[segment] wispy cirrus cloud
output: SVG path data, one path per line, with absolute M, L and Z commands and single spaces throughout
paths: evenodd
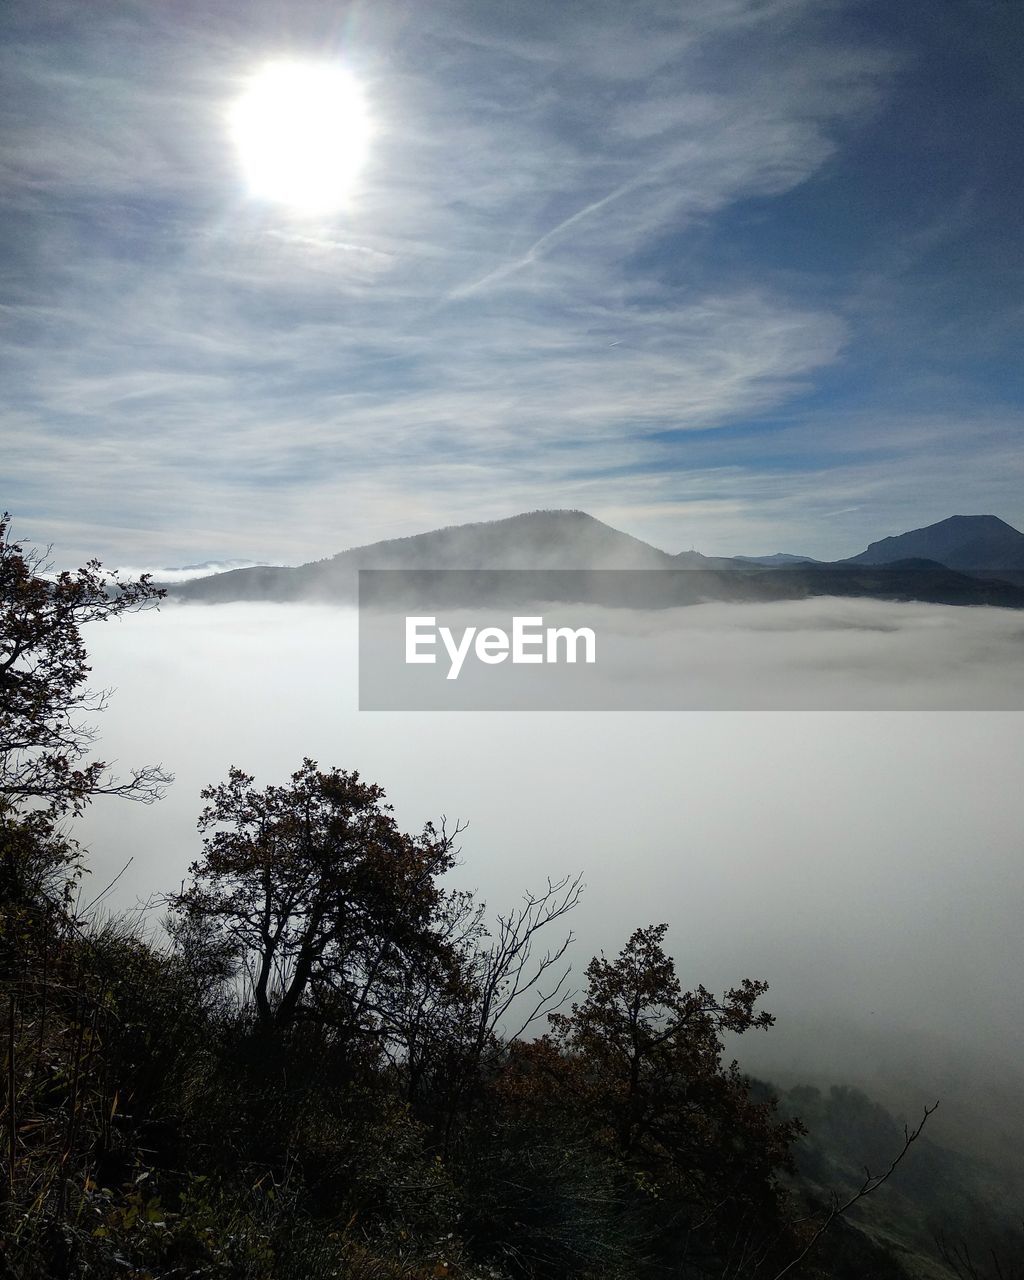
M 759 424 L 809 396 L 847 357 L 858 319 L 837 298 L 756 258 L 702 263 L 698 246 L 731 210 L 782 198 L 834 161 L 848 135 L 883 105 L 900 61 L 841 25 L 842 5 L 733 0 L 723 5 L 588 6 L 586 18 L 561 6 L 521 5 L 513 15 L 450 2 L 414 14 L 396 5 L 354 5 L 339 25 L 318 6 L 290 5 L 286 31 L 277 6 L 90 11 L 51 5 L 10 17 L 8 129 L 1 158 L 15 283 L 1 352 L 9 369 L 5 440 L 15 508 L 45 537 L 67 536 L 66 553 L 169 560 L 231 555 L 300 559 L 413 527 L 543 505 L 586 505 L 600 514 L 659 511 L 642 529 L 670 546 L 728 515 L 739 539 L 777 519 L 780 504 L 819 492 L 837 422 L 803 426 L 803 458 L 787 455 L 780 425 L 751 443 Z M 342 56 L 363 79 L 377 126 L 373 155 L 350 209 L 318 223 L 247 201 L 226 139 L 224 112 L 245 75 L 268 56 Z M 833 477 L 834 507 L 854 484 Z

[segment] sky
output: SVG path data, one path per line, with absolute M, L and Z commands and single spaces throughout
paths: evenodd
M 872 540 L 957 514 L 991 513 L 1024 526 L 1021 346 L 1024 6 L 1004 0 L 769 0 L 570 2 L 145 3 L 38 0 L 0 15 L 0 249 L 4 278 L 0 471 L 18 537 L 54 546 L 56 561 L 172 565 L 240 558 L 296 563 L 376 539 L 542 507 L 578 507 L 669 550 L 851 556 Z M 345 70 L 362 95 L 369 132 L 364 163 L 338 206 L 311 212 L 253 190 L 232 132 L 233 108 L 263 67 L 283 63 Z

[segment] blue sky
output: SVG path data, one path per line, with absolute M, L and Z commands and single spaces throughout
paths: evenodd
M 4 8 L 2 50 L 3 455 L 4 498 L 23 536 L 54 544 L 57 559 L 163 564 L 237 556 L 296 562 L 383 537 L 546 506 L 581 508 L 668 549 L 851 555 L 872 539 L 959 513 L 991 512 L 1024 526 L 1022 422 L 1024 7 L 1006 0 L 584 2 L 278 3 L 39 3 Z M 313 218 L 250 195 L 226 126 L 231 105 L 255 69 L 280 58 L 346 65 L 361 83 L 374 130 L 368 159 L 345 207 Z

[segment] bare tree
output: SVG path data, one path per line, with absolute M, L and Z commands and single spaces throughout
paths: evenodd
M 538 933 L 575 908 L 583 891 L 582 875 L 567 875 L 557 882 L 548 880 L 546 890 L 542 894 L 525 893 L 523 906 L 499 917 L 491 947 L 480 955 L 478 970 L 479 995 L 477 1026 L 477 1044 L 481 1050 L 508 1016 L 516 1023 L 513 1028 L 504 1028 L 504 1041 L 513 1041 L 521 1036 L 536 1022 L 565 1003 L 574 994 L 565 990 L 571 967 L 556 970 L 574 939 L 571 930 L 559 945 L 547 951 L 531 965 Z M 533 1001 L 524 1008 L 520 1002 L 531 996 Z
M 448 1024 L 450 1031 L 458 1027 L 461 1042 L 452 1057 L 452 1069 L 447 1084 L 446 1121 L 444 1127 L 444 1147 L 450 1149 L 458 1118 L 471 1108 L 485 1064 L 506 1052 L 535 1023 L 563 1005 L 574 993 L 566 988 L 571 967 L 560 965 L 575 936 L 571 933 L 538 956 L 535 951 L 539 933 L 575 909 L 583 890 L 582 876 L 567 875 L 557 881 L 548 880 L 546 889 L 538 894 L 527 892 L 520 907 L 499 916 L 488 946 L 481 911 L 467 903 L 467 937 L 472 941 L 465 954 L 466 998 L 459 1019 Z

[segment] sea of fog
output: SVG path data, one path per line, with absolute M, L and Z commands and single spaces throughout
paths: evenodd
M 121 765 L 162 762 L 176 777 L 165 799 L 153 807 L 101 800 L 76 829 L 90 851 L 89 891 L 98 891 L 131 860 L 103 905 L 121 908 L 178 886 L 198 852 L 199 791 L 238 764 L 262 783 L 283 782 L 306 755 L 382 784 L 407 830 L 443 815 L 468 822 L 455 883 L 475 889 L 495 912 L 566 872 L 582 872 L 588 888 L 574 919 L 576 973 L 597 950 L 615 952 L 636 926 L 664 920 L 683 983 L 721 987 L 745 976 L 768 979 L 777 1028 L 736 1050 L 753 1069 L 860 1076 L 885 1067 L 886 1047 L 928 1045 L 930 1055 L 1007 1071 L 1024 1049 L 1022 896 L 1024 712 L 986 710 L 607 712 L 360 712 L 357 708 L 356 619 L 350 610 L 299 605 L 167 606 L 87 630 L 95 685 L 115 688 L 100 725 L 100 754 Z M 775 679 L 786 678 L 782 637 L 804 656 L 816 628 L 826 660 L 848 680 L 918 691 L 908 705 L 998 706 L 1001 682 L 1020 681 L 1021 617 L 1000 611 L 821 600 L 792 605 L 700 607 L 709 674 L 717 647 L 757 653 L 769 636 Z M 645 619 L 659 653 L 670 621 Z

